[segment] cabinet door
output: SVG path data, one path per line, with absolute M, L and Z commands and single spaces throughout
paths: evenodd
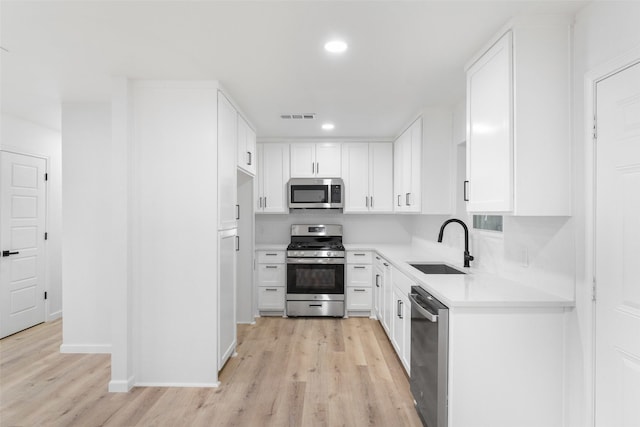
M 392 273 L 390 265 L 388 263 L 385 265 L 384 278 L 382 282 L 383 306 L 383 325 L 387 331 L 390 338 L 392 334 L 392 329 L 393 309 L 394 299 L 392 279 Z
M 260 161 L 262 194 L 259 197 L 258 203 L 261 207 L 260 211 L 264 213 L 288 213 L 287 192 L 287 185 L 289 178 L 289 146 L 286 144 L 261 144 L 261 157 Z
M 513 164 L 512 113 L 513 109 L 512 76 L 512 48 L 511 31 L 504 36 L 475 63 L 467 72 L 467 160 L 468 200 L 467 207 L 469 211 L 500 212 L 512 211 L 513 205 Z
M 237 155 L 238 167 L 251 175 L 255 175 L 256 170 L 255 165 L 257 159 L 255 157 L 256 153 L 255 150 L 256 141 L 255 132 L 250 127 L 243 117 L 238 114 L 237 122 Z
M 257 152 L 256 133 L 252 128 L 248 127 L 246 141 L 246 149 L 248 157 L 248 163 L 246 169 L 249 174 L 254 175 L 256 174 L 257 158 Z
M 369 211 L 374 212 L 393 212 L 393 148 L 392 143 L 370 143 L 369 148 Z
M 218 368 L 221 369 L 226 361 L 232 354 L 236 346 L 236 252 L 236 230 L 228 230 L 219 233 L 218 240 L 218 311 Z
M 264 160 L 264 144 L 259 144 L 256 148 L 257 157 L 256 172 L 254 184 L 254 201 L 255 213 L 262 213 L 263 211 L 264 177 L 264 170 L 266 166 Z
M 218 230 L 237 228 L 236 212 L 237 194 L 236 156 L 237 154 L 236 142 L 237 144 L 237 114 L 235 109 L 225 96 L 220 92 L 218 92 L 218 201 L 218 213 L 219 217 Z
M 410 184 L 410 161 L 411 157 L 410 146 L 410 131 L 406 130 L 394 143 L 394 201 L 394 211 L 403 212 L 407 210 L 407 188 Z
M 337 143 L 319 143 L 315 145 L 316 149 L 316 163 L 315 168 L 317 177 L 330 178 L 341 177 L 341 144 Z
M 378 319 L 382 319 L 382 287 L 381 283 L 383 278 L 383 267 L 377 262 L 374 268 L 373 308 L 375 314 Z M 381 259 L 376 256 L 377 261 Z
M 369 184 L 369 144 L 365 143 L 345 143 L 342 148 L 343 155 L 342 158 L 343 166 L 342 175 L 345 185 L 345 202 L 344 213 L 357 212 L 368 212 L 370 203 Z M 388 161 L 391 162 L 391 154 Z
M 315 177 L 316 173 L 315 146 L 314 144 L 306 143 L 292 143 L 290 146 L 290 176 L 293 178 Z
M 413 123 L 410 129 L 410 140 L 405 143 L 410 146 L 410 158 L 404 160 L 408 162 L 408 177 L 409 183 L 406 185 L 408 196 L 405 201 L 408 212 L 420 212 L 421 208 L 421 181 L 422 159 L 422 119 L 420 118 Z M 449 177 L 442 177 L 443 180 Z

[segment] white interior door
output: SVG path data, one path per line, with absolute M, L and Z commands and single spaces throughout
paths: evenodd
M 597 137 L 596 162 L 596 281 L 597 285 L 596 304 L 596 403 L 596 426 L 640 426 L 640 283 L 637 266 L 640 255 L 640 63 L 598 82 L 596 90 Z
M 1 338 L 45 321 L 44 291 L 45 271 L 44 233 L 45 229 L 45 180 L 46 160 L 2 151 L 0 155 L 1 168 L 0 185 L 0 246 L 3 254 L 0 260 L 0 337 Z

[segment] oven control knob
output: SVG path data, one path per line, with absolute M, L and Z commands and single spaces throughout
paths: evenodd
M 331 252 L 327 252 L 326 256 L 327 255 L 329 257 L 330 257 L 334 254 Z
M 319 256 L 319 254 L 316 250 L 316 252 L 314 252 L 314 256 L 317 256 L 315 257 Z

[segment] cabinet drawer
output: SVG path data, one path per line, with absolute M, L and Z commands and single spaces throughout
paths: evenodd
M 348 251 L 346 255 L 346 260 L 347 264 L 372 264 L 372 252 L 368 251 Z
M 286 283 L 286 264 L 258 264 L 258 286 L 284 287 Z
M 372 306 L 372 295 L 371 288 L 365 287 L 348 287 L 346 292 L 347 306 L 347 310 L 371 310 Z
M 276 250 L 274 251 L 258 251 L 258 263 L 285 263 L 285 251 Z
M 258 287 L 258 310 L 263 311 L 283 311 L 285 306 L 285 287 Z
M 347 265 L 347 269 L 346 276 L 347 281 L 346 286 L 371 287 L 372 285 L 372 265 Z

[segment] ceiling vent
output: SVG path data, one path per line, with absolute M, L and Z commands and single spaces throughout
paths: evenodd
M 281 114 L 281 119 L 285 119 L 287 120 L 291 119 L 296 120 L 313 120 L 317 117 L 315 113 L 305 113 L 303 114 Z

